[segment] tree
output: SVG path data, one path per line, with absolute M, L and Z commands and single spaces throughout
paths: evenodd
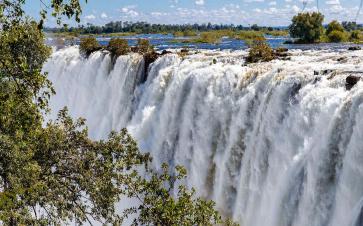
M 171 185 L 181 179 L 185 171 L 178 166 L 177 170 L 181 176 L 174 177 L 167 174 L 150 171 L 149 166 L 151 160 L 149 154 L 141 154 L 135 141 L 123 130 L 118 133 L 112 132 L 106 141 L 95 141 L 88 138 L 87 130 L 84 119 L 73 120 L 69 117 L 66 109 L 59 112 L 58 119 L 52 122 L 45 123 L 43 115 L 49 111 L 48 104 L 49 97 L 55 93 L 46 73 L 42 73 L 42 66 L 51 53 L 50 48 L 45 45 L 43 33 L 41 32 L 42 22 L 37 23 L 26 18 L 22 8 L 23 0 L 6 0 L 0 2 L 0 85 L 0 224 L 13 226 L 22 225 L 58 225 L 72 221 L 80 224 L 95 221 L 105 224 L 120 225 L 130 212 L 139 213 L 134 224 L 143 223 L 150 225 L 156 222 L 165 222 L 165 214 L 175 210 L 174 205 L 165 205 L 161 207 L 150 198 L 157 200 L 168 200 L 168 203 L 176 203 L 179 210 L 189 210 L 182 217 L 195 219 L 189 222 L 211 224 L 221 222 L 213 202 L 195 198 L 193 193 L 182 187 L 179 191 L 181 195 L 175 197 L 162 191 L 170 191 Z M 51 1 L 55 16 L 78 17 L 80 12 L 79 2 L 74 0 L 66 1 Z M 115 205 L 123 195 L 135 198 L 141 197 L 141 205 L 136 208 L 131 208 L 121 215 L 116 212 Z M 164 225 L 175 225 L 180 222 L 175 214 Z M 147 175 L 146 179 L 137 173 L 144 167 Z M 147 218 L 155 210 L 162 214 Z
M 330 42 L 337 42 L 335 43 L 346 41 L 347 39 L 347 37 L 345 33 L 341 31 L 335 30 L 332 31 L 328 34 L 328 38 Z
M 344 21 L 343 20 L 342 25 L 346 31 L 353 31 L 358 29 L 358 26 L 356 22 L 348 21 Z
M 338 22 L 339 21 L 334 20 L 333 21 L 329 23 L 326 30 L 326 34 L 330 42 L 340 42 L 345 41 L 347 40 L 347 36 L 345 33 L 344 27 Z
M 350 36 L 350 40 L 355 41 L 357 41 L 361 39 L 361 32 L 357 30 L 353 31 L 352 31 Z
M 334 20 L 333 21 L 329 23 L 326 30 L 326 34 L 328 35 L 332 32 L 335 31 L 344 32 L 344 28 L 338 21 Z
M 83 38 L 81 39 L 79 48 L 81 55 L 87 57 L 92 54 L 92 53 L 101 49 L 101 45 L 98 42 L 95 37 L 90 37 L 92 36 L 85 38 Z
M 291 37 L 296 38 L 298 38 L 301 42 L 308 43 L 313 43 L 319 40 L 321 35 L 323 34 L 323 28 L 322 23 L 324 19 L 324 17 L 321 13 L 315 12 L 311 13 L 307 12 L 308 13 L 299 13 L 298 15 L 294 16 L 292 20 L 292 24 L 289 26 L 289 30 Z
M 109 43 L 107 48 L 113 55 L 117 57 L 121 55 L 124 55 L 130 52 L 130 48 L 128 44 L 128 41 L 124 39 L 117 38 L 115 39 L 111 39 Z
M 137 51 L 141 54 L 146 54 L 146 53 L 154 51 L 153 46 L 151 46 L 149 40 L 145 39 L 138 39 L 136 47 Z

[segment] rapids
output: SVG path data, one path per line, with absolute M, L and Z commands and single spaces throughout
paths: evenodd
M 350 91 L 345 88 L 346 77 L 351 74 L 360 75 L 363 71 L 363 51 L 310 51 L 293 50 L 291 60 L 286 61 L 278 60 L 267 63 L 244 65 L 245 51 L 204 51 L 181 58 L 176 54 L 169 54 L 161 57 L 149 67 L 147 78 L 144 83 L 144 59 L 136 54 L 119 57 L 113 65 L 109 54 L 98 52 L 85 59 L 80 58 L 77 46 L 55 51 L 44 68 L 53 83 L 57 93 L 51 100 L 52 113 L 50 117 L 54 118 L 58 110 L 68 105 L 72 117 L 86 117 L 91 137 L 95 139 L 107 138 L 108 132 L 126 127 L 138 142 L 141 150 L 153 154 L 155 169 L 164 161 L 172 165 L 183 164 L 188 170 L 188 185 L 196 188 L 199 195 L 215 200 L 218 208 L 224 215 L 232 217 L 243 226 L 361 226 L 363 221 L 363 81 L 358 82 Z

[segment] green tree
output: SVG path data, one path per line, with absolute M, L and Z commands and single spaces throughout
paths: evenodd
M 352 31 L 350 35 L 350 40 L 353 41 L 359 41 L 361 38 L 361 31 L 355 30 L 356 31 Z
M 336 42 L 334 43 L 343 42 L 347 40 L 347 34 L 346 36 L 345 32 L 340 31 L 336 30 L 331 31 L 328 35 L 328 38 L 330 42 Z
M 344 28 L 338 21 L 334 20 L 333 21 L 329 23 L 326 30 L 326 34 L 328 35 L 332 32 L 335 31 L 344 32 Z
M 321 36 L 323 33 L 323 28 L 322 23 L 324 19 L 324 17 L 321 13 L 315 12 L 311 13 L 307 12 L 308 13 L 299 13 L 298 15 L 294 16 L 292 20 L 292 24 L 289 26 L 289 30 L 291 37 L 296 38 L 298 38 L 301 42 L 308 43 L 313 43 L 319 40 Z
M 335 20 L 328 24 L 326 31 L 326 34 L 328 38 L 329 42 L 342 42 L 347 40 L 347 36 L 345 33 L 344 27 L 337 21 Z
M 107 47 L 107 48 L 113 55 L 117 57 L 121 55 L 124 55 L 130 52 L 130 48 L 128 44 L 128 41 L 125 39 L 115 38 L 117 39 L 111 39 Z
M 86 37 L 81 39 L 79 48 L 81 55 L 85 56 L 86 57 L 90 56 L 93 52 L 100 50 L 102 48 L 98 41 L 97 41 L 95 37 Z
M 154 50 L 153 46 L 150 44 L 149 40 L 145 39 L 138 39 L 136 47 L 138 52 L 141 54 L 145 54 L 151 52 L 155 51 Z

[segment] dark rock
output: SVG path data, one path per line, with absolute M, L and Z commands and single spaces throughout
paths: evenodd
M 292 58 L 290 57 L 291 55 L 292 54 L 288 53 L 288 49 L 286 48 L 282 48 L 282 47 L 280 48 L 274 49 L 274 57 L 280 60 L 289 60 Z
M 347 62 L 347 57 L 341 57 L 337 59 L 338 62 L 342 62 L 343 63 Z
M 163 50 L 161 53 L 161 55 L 171 54 L 172 52 L 171 51 Z
M 350 51 L 354 51 L 361 50 L 361 47 L 359 46 L 351 46 L 353 47 L 349 47 L 348 50 Z
M 288 52 L 288 49 L 283 47 L 280 47 L 274 50 L 278 53 Z
M 323 70 L 322 73 L 324 75 L 326 75 L 331 73 L 335 70 L 327 69 L 325 70 Z
M 317 77 L 313 80 L 313 84 L 315 84 L 321 81 L 321 77 Z
M 345 85 L 347 90 L 351 90 L 359 81 L 361 78 L 360 76 L 350 75 L 346 78 L 346 83 Z
M 314 75 L 319 75 L 320 74 L 319 71 L 314 71 Z
M 148 72 L 149 68 L 150 65 L 157 60 L 160 55 L 160 54 L 156 53 L 158 52 L 153 51 L 151 52 L 150 52 L 143 54 L 144 62 L 144 75 L 142 79 L 141 83 L 143 83 L 147 80 L 148 76 Z
M 181 49 L 180 52 L 183 53 L 188 53 L 190 51 L 187 49 Z
M 130 48 L 132 52 L 137 53 L 138 52 L 138 48 L 135 46 L 133 46 Z

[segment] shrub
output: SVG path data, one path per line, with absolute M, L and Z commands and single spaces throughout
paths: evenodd
M 341 42 L 346 41 L 346 36 L 344 32 L 336 30 L 331 31 L 328 35 L 328 38 L 330 42 Z
M 326 32 L 327 35 L 330 36 L 328 35 L 334 31 L 337 31 L 344 32 L 344 27 L 337 21 L 335 20 L 330 23 L 328 25 Z
M 236 39 L 243 40 L 252 40 L 252 41 L 256 39 L 257 38 L 264 38 L 264 36 L 263 32 L 257 31 L 252 31 L 248 30 L 250 31 L 242 31 L 238 32 L 235 36 Z
M 88 57 L 92 53 L 101 49 L 101 47 L 96 38 L 92 37 L 88 37 L 86 38 L 81 38 L 80 43 L 80 51 L 81 55 Z
M 151 47 L 149 40 L 145 39 L 138 39 L 137 46 L 136 45 L 137 52 L 141 54 L 145 54 L 149 52 L 153 52 L 154 50 L 152 45 Z
M 246 57 L 246 62 L 248 63 L 265 62 L 273 60 L 275 58 L 273 50 L 265 41 L 264 39 L 258 38 L 254 40 L 252 45 L 249 51 L 249 54 L 247 58 Z
M 294 16 L 292 20 L 292 24 L 289 27 L 289 32 L 292 38 L 299 38 L 301 42 L 309 43 L 313 43 L 319 40 L 323 32 L 323 28 L 322 23 L 324 19 L 324 17 L 321 13 L 315 12 L 311 13 L 299 13 L 298 15 Z
M 115 39 L 111 39 L 107 47 L 107 48 L 111 53 L 112 55 L 117 57 L 121 55 L 125 55 L 130 52 L 130 48 L 128 44 L 128 41 L 124 39 L 116 38 Z
M 357 30 L 353 31 L 352 31 L 350 35 L 350 40 L 355 41 L 362 39 L 361 38 L 361 32 Z
M 197 36 L 197 33 L 195 31 L 191 30 L 187 30 L 185 31 L 178 31 L 174 32 L 173 36 L 174 35 L 176 37 L 186 37 Z

